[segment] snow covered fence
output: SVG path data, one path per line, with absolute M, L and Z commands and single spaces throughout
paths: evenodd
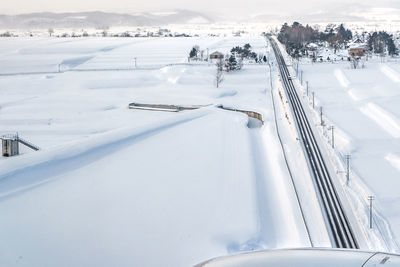
M 143 66 L 133 67 L 120 67 L 98 68 L 78 67 L 69 68 L 62 65 L 54 65 L 55 70 L 53 69 L 38 71 L 13 72 L 0 73 L 0 77 L 7 76 L 30 75 L 53 74 L 63 73 L 68 72 L 93 72 L 100 71 L 98 72 L 113 71 L 140 71 L 157 70 L 161 69 L 165 67 L 178 66 L 196 66 L 194 67 L 205 66 L 203 67 L 215 66 L 213 64 L 205 63 L 170 63 L 168 64 L 144 64 Z
M 225 107 L 221 105 L 217 106 L 217 107 L 225 110 L 234 111 L 244 113 L 250 117 L 251 118 L 257 119 L 257 120 L 261 121 L 262 125 L 264 123 L 263 119 L 262 114 L 257 112 L 244 110 L 237 109 L 233 108 Z
M 188 106 L 178 105 L 158 104 L 146 104 L 134 103 L 130 103 L 128 107 L 131 109 L 151 110 L 158 111 L 177 112 L 185 110 L 189 110 L 200 109 L 198 108 L 209 106 L 207 105 L 192 105 Z

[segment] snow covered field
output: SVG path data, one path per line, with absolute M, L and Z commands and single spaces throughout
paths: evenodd
M 399 252 L 400 236 L 400 179 L 400 88 L 400 64 L 394 60 L 382 64 L 378 58 L 367 61 L 365 69 L 351 69 L 349 63 L 335 63 L 301 64 L 299 69 L 304 70 L 304 80 L 309 81 L 310 93 L 315 91 L 316 103 L 316 119 L 318 116 L 319 106 L 323 106 L 326 124 L 325 130 L 328 141 L 331 142 L 330 134 L 327 130 L 327 126 L 335 125 L 335 139 L 336 151 L 343 162 L 346 154 L 351 155 L 351 176 L 349 186 L 345 186 L 353 199 L 358 199 L 361 205 L 356 205 L 360 214 L 368 214 L 368 203 L 367 196 L 372 195 L 376 197 L 374 203 L 375 209 L 373 230 L 366 231 L 383 235 L 386 250 Z M 368 226 L 368 220 L 363 218 L 364 224 Z
M 206 64 L 184 65 L 167 65 L 187 62 L 187 54 L 193 45 L 225 52 L 234 46 L 249 42 L 257 52 L 265 51 L 265 40 L 260 37 L 132 39 L 114 38 L 60 39 L 1 39 L 0 47 L 0 133 L 17 133 L 43 149 L 35 153 L 24 148 L 21 156 L 0 159 L 0 254 L 0 266 L 189 266 L 210 258 L 237 252 L 268 248 L 307 247 L 310 243 L 276 133 L 271 97 L 268 66 L 262 65 L 246 65 L 241 71 L 228 73 L 219 89 L 214 86 L 215 66 Z M 131 102 L 173 104 L 212 104 L 205 108 L 177 113 L 131 110 L 126 107 Z M 215 108 L 219 104 L 230 107 L 253 110 L 262 113 L 265 122 L 263 128 L 247 128 L 248 117 L 243 114 Z M 400 156 L 397 150 L 392 150 L 381 160 L 394 165 Z M 365 110 L 375 109 L 379 103 L 367 106 Z M 139 68 L 134 69 L 135 56 Z M 393 103 L 390 113 L 397 111 Z

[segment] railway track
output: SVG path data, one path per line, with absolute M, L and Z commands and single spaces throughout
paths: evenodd
M 289 71 L 276 41 L 269 36 L 268 38 L 274 51 L 281 75 L 281 79 L 289 99 L 296 122 L 299 133 L 301 137 L 308 162 L 310 166 L 317 190 L 319 194 L 322 208 L 326 216 L 328 228 L 331 233 L 332 245 L 338 248 L 358 249 L 359 247 L 347 217 L 346 216 L 342 205 L 323 157 L 305 112 L 290 75 Z

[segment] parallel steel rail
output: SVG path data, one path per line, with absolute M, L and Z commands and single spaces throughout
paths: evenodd
M 326 216 L 327 223 L 333 239 L 333 245 L 337 248 L 347 248 L 358 249 L 359 247 L 347 218 L 323 157 L 315 138 L 314 134 L 307 117 L 290 75 L 289 71 L 276 41 L 269 36 L 268 38 L 272 46 L 278 63 L 282 81 L 292 107 L 293 112 L 309 163 L 321 201 L 321 205 Z

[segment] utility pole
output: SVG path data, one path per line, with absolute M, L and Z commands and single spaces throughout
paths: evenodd
M 346 165 L 347 165 L 346 169 L 346 173 L 347 185 L 349 185 L 350 177 L 350 155 L 346 155 Z
M 323 126 L 323 108 L 321 105 L 320 110 L 320 125 Z
M 134 65 L 136 69 L 137 67 L 137 57 L 135 57 L 134 60 Z
M 332 147 L 334 150 L 334 126 L 333 125 L 329 127 L 329 130 L 331 130 L 332 138 Z
M 372 228 L 372 212 L 373 206 L 372 208 L 374 197 L 375 196 L 368 196 L 369 204 L 370 211 L 369 218 L 369 224 L 371 230 Z
M 300 74 L 301 78 L 301 85 L 303 85 L 303 70 L 301 70 L 301 76 Z
M 61 70 L 61 64 L 58 64 L 58 71 L 60 74 Z
M 312 98 L 313 110 L 315 107 L 315 94 L 316 93 L 312 92 Z
M 309 81 L 306 81 L 306 92 L 308 98 L 309 92 Z

